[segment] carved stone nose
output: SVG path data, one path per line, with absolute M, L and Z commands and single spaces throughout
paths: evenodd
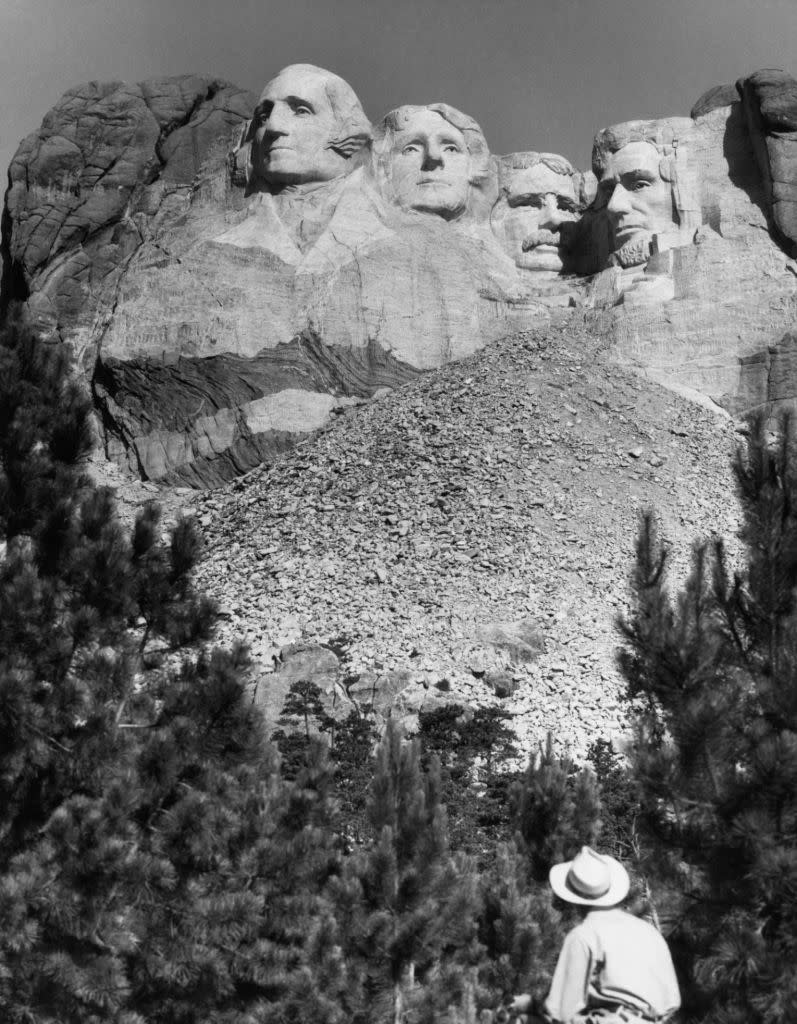
M 563 212 L 559 209 L 555 195 L 549 194 L 544 200 L 539 221 L 539 226 L 552 231 L 558 228 L 564 219 Z
M 286 123 L 286 112 L 279 109 L 279 107 L 276 103 L 272 108 L 265 122 L 265 131 L 267 135 L 274 137 L 287 134 Z
M 613 214 L 625 212 L 631 209 L 629 193 L 619 182 L 614 189 L 607 205 L 607 211 Z
M 425 170 L 435 169 L 441 167 L 443 163 L 442 153 L 438 150 L 430 148 L 426 150 L 422 164 L 422 169 Z

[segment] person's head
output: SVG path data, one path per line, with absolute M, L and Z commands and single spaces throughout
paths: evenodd
M 446 104 L 438 103 L 425 106 L 401 106 L 386 116 L 377 132 L 376 150 L 378 173 L 383 189 L 391 200 L 402 208 L 436 215 L 448 220 L 456 219 L 469 209 L 472 188 L 480 188 L 491 173 L 489 151 L 482 131 L 474 120 Z
M 598 181 L 597 205 L 605 208 L 609 224 L 613 254 L 622 265 L 632 265 L 646 261 L 653 236 L 688 227 L 694 204 L 684 201 L 683 146 L 687 148 L 694 127 L 691 119 L 672 119 L 630 122 L 603 130 L 595 137 L 592 156 L 593 169 Z
M 587 845 L 572 860 L 553 866 L 549 873 L 549 881 L 554 894 L 564 901 L 587 910 L 614 907 L 621 903 L 628 895 L 630 884 L 628 873 L 621 863 L 611 856 L 599 854 Z
M 560 247 L 562 225 L 576 220 L 582 205 L 575 168 L 564 158 L 554 154 L 529 152 L 512 154 L 498 158 L 500 198 L 493 215 L 493 228 L 502 238 L 507 250 L 520 268 L 535 271 L 561 271 L 563 262 Z
M 371 126 L 354 91 L 344 80 L 329 71 L 307 64 L 295 64 L 285 68 L 265 86 L 243 141 L 251 144 L 247 180 L 250 191 L 328 181 L 348 174 L 357 163 L 353 159 L 372 138 Z

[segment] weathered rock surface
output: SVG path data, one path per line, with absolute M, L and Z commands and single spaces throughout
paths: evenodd
M 545 306 L 523 297 L 513 265 L 485 225 L 490 203 L 470 199 L 469 163 L 460 169 L 465 205 L 453 224 L 435 207 L 424 214 L 384 199 L 364 176 L 362 153 L 370 154 L 371 128 L 348 85 L 326 72 L 299 64 L 267 85 L 262 103 L 278 109 L 284 89 L 319 91 L 318 108 L 333 95 L 329 129 L 350 132 L 320 165 L 317 150 L 300 138 L 283 171 L 269 152 L 274 136 L 285 142 L 284 127 L 256 129 L 255 98 L 223 82 L 190 76 L 128 86 L 118 83 L 82 87 L 67 94 L 21 146 L 11 166 L 4 246 L 4 297 L 24 299 L 38 329 L 70 340 L 94 391 L 109 454 L 147 478 L 206 485 L 232 478 L 326 421 L 335 410 L 479 348 L 500 336 L 518 319 L 545 313 Z M 479 135 L 479 158 L 488 168 L 490 155 L 474 121 L 461 124 L 469 139 Z M 294 185 L 290 159 L 310 168 Z M 459 132 L 430 107 L 432 120 Z M 446 116 L 465 117 L 441 106 Z
M 69 91 L 46 116 L 40 129 L 23 140 L 10 166 L 6 210 L 12 228 L 3 239 L 10 278 L 4 280 L 5 298 L 30 296 L 31 312 L 40 326 L 50 326 L 75 341 L 78 349 L 97 347 L 94 318 L 112 299 L 127 260 L 142 242 L 142 229 L 180 203 L 180 193 L 189 188 L 203 163 L 214 154 L 224 163 L 236 130 L 251 111 L 253 96 L 223 81 L 191 75 L 130 85 L 120 82 L 88 84 Z
M 768 204 L 776 228 L 786 240 L 797 245 L 797 82 L 791 75 L 779 70 L 762 70 L 740 81 L 738 85 L 751 129 L 751 136 L 762 175 Z
M 673 545 L 674 575 L 682 577 L 693 539 L 720 532 L 734 552 L 738 516 L 729 461 L 739 437 L 730 418 L 700 407 L 613 364 L 584 322 L 582 312 L 558 316 L 552 330 L 521 335 L 426 376 L 333 423 L 267 468 L 205 495 L 181 494 L 185 507 L 198 515 L 208 545 L 200 581 L 228 610 L 221 638 L 242 637 L 250 644 L 256 664 L 253 683 L 273 722 L 285 689 L 285 677 L 274 671 L 273 655 L 289 643 L 324 645 L 342 659 L 333 690 L 336 709 L 369 703 L 409 718 L 441 701 L 508 708 L 529 750 L 549 730 L 582 752 L 595 737 L 623 734 L 624 716 L 614 658 L 619 639 L 613 620 L 626 606 L 639 511 L 652 505 Z
M 3 303 L 21 299 L 40 330 L 70 341 L 92 386 L 107 454 L 145 478 L 196 486 L 220 484 L 271 458 L 350 407 L 518 331 L 546 323 L 560 306 L 577 305 L 596 338 L 606 341 L 614 359 L 662 383 L 738 412 L 796 399 L 792 330 L 797 322 L 797 83 L 785 72 L 763 71 L 703 95 L 689 117 L 627 123 L 598 133 L 591 173 L 576 172 L 562 157 L 527 150 L 494 159 L 481 128 L 469 117 L 443 103 L 398 107 L 373 128 L 352 88 L 329 71 L 293 64 L 268 83 L 259 99 L 219 80 L 193 76 L 128 85 L 94 83 L 69 91 L 21 146 L 12 163 L 3 224 Z M 647 176 L 642 200 L 626 178 L 640 170 Z M 297 98 L 307 97 L 312 117 L 296 117 Z

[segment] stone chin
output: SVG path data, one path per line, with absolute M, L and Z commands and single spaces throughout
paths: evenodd
M 467 196 L 462 194 L 462 188 L 459 183 L 419 181 L 405 196 L 398 195 L 400 205 L 418 212 L 433 214 L 448 220 L 455 219 L 465 211 L 467 203 Z

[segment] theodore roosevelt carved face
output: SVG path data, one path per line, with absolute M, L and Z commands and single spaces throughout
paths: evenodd
M 347 83 L 332 73 L 311 65 L 288 66 L 266 85 L 254 113 L 246 138 L 251 144 L 249 177 L 250 191 L 259 188 L 279 189 L 283 187 L 325 182 L 348 174 L 356 164 L 351 158 L 371 140 L 371 128 L 357 97 Z
M 563 263 L 560 251 L 562 225 L 576 220 L 581 206 L 574 175 L 576 171 L 565 158 L 552 154 L 520 153 L 499 159 L 501 197 L 494 211 L 493 228 L 517 266 L 525 270 L 561 272 Z
M 434 104 L 427 106 L 404 106 L 392 112 L 384 119 L 378 144 L 379 162 L 383 185 L 393 202 L 403 208 L 436 215 L 447 220 L 454 220 L 467 212 L 472 186 L 478 184 L 486 174 L 489 158 L 486 142 L 477 124 L 469 117 L 444 104 Z

